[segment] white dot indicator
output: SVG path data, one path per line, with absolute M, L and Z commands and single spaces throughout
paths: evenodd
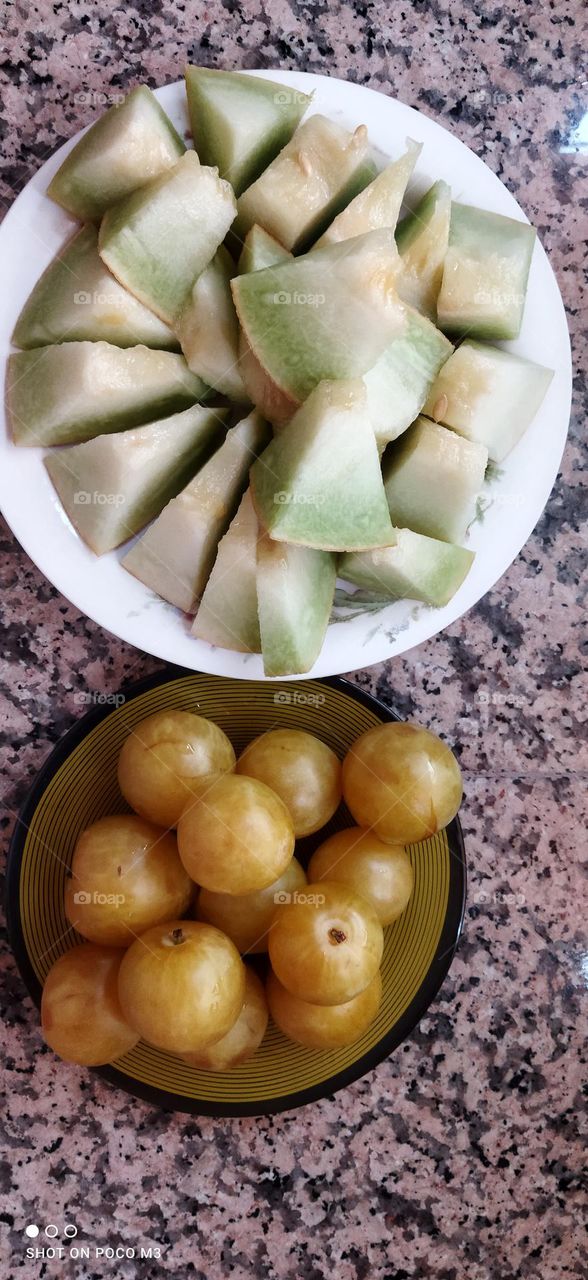
M 58 1227 L 54 1224 L 48 1224 L 45 1228 L 45 1232 L 46 1236 L 50 1238 L 54 1238 L 58 1236 Z
M 38 1236 L 39 1232 L 39 1227 L 35 1224 L 28 1224 L 25 1229 L 25 1235 L 30 1238 L 34 1238 Z
M 77 1236 L 77 1227 L 73 1224 L 67 1224 L 64 1228 L 64 1234 L 67 1238 L 72 1239 Z

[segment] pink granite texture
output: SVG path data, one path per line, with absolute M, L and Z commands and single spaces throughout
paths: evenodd
M 113 1089 L 87 1072 L 59 1063 L 39 1038 L 37 1015 L 5 945 L 3 1063 L 6 1106 L 0 1216 L 7 1276 L 192 1276 L 202 1280 L 320 1280 L 329 1275 L 341 1280 L 567 1280 L 588 1275 L 582 1225 L 581 1089 L 585 1078 L 585 991 L 588 973 L 582 869 L 586 854 L 583 644 L 580 435 L 583 383 L 578 377 L 572 432 L 556 487 L 535 533 L 502 581 L 466 618 L 401 659 L 351 676 L 405 716 L 414 716 L 457 744 L 465 776 L 464 828 L 471 876 L 465 930 L 450 976 L 418 1029 L 390 1059 L 335 1098 L 272 1119 L 212 1120 L 162 1112 Z M 577 250 L 585 231 L 586 91 L 579 72 L 587 35 L 580 6 L 569 0 L 488 5 L 440 0 L 394 6 L 384 0 L 316 5 L 278 0 L 112 3 L 24 4 L 6 6 L 0 90 L 6 120 L 0 187 L 6 207 L 51 150 L 96 115 L 92 96 L 177 79 L 186 61 L 224 67 L 295 68 L 345 77 L 399 97 L 454 130 L 509 185 L 538 229 L 559 279 L 581 368 L 582 279 Z M 22 798 L 52 745 L 80 713 L 80 699 L 157 670 L 161 664 L 104 633 L 56 593 L 2 527 L 2 607 L 6 662 L 1 689 L 6 837 Z M 161 1258 L 30 1261 L 26 1246 L 51 1243 L 23 1234 L 29 1223 L 58 1225 L 77 1225 L 79 1245 L 160 1250 Z M 482 713 L 480 691 L 493 695 Z

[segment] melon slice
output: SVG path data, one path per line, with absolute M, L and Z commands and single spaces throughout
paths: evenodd
M 519 441 L 540 407 L 553 377 L 553 371 L 509 352 L 466 339 L 451 356 L 438 374 L 424 407 L 425 414 L 451 428 L 462 436 L 485 446 L 491 459 L 499 463 Z
M 247 489 L 231 525 L 219 544 L 217 557 L 200 603 L 192 629 L 194 635 L 216 646 L 243 652 L 260 652 L 261 648 L 256 589 L 256 574 L 258 523 L 250 493 Z
M 451 188 L 443 181 L 438 181 L 429 190 L 415 208 L 396 228 L 396 239 L 401 258 L 401 269 L 398 282 L 398 291 L 403 299 L 434 321 L 436 317 L 437 300 L 441 286 L 444 265 L 448 247 L 451 212 Z
M 106 268 L 99 255 L 97 230 L 88 224 L 74 236 L 41 276 L 19 316 L 12 339 L 16 346 L 26 349 L 67 341 L 104 340 L 121 347 L 144 344 L 153 348 L 179 350 L 178 340 L 169 328 L 120 284 Z
M 212 261 L 198 277 L 176 324 L 176 331 L 180 339 L 182 350 L 190 369 L 201 377 L 210 386 L 235 401 L 246 402 L 248 397 L 239 368 L 239 326 L 229 283 L 236 270 L 232 258 L 222 244 Z
M 528 278 L 536 233 L 531 225 L 488 211 L 454 202 L 452 206 L 448 247 L 437 305 L 437 316 L 440 327 L 448 333 L 486 339 L 513 339 L 518 336 L 522 322 Z
M 272 236 L 256 223 L 248 232 L 245 238 L 238 263 L 238 273 L 243 274 L 264 269 L 292 258 L 290 251 L 286 249 Z
M 151 350 L 144 346 L 123 349 L 104 342 L 70 342 L 12 354 L 7 361 L 7 415 L 15 444 L 31 446 L 66 444 L 85 440 L 102 433 L 116 431 L 152 420 L 165 413 L 171 413 L 204 398 L 210 391 L 197 376 L 191 373 L 183 357 L 174 353 Z
M 102 259 L 121 283 L 168 324 L 172 325 L 189 296 L 195 279 L 208 265 L 228 231 L 236 213 L 236 202 L 230 185 L 219 178 L 216 170 L 201 166 L 195 153 L 190 150 L 172 168 L 106 213 L 100 228 L 99 246 Z
M 310 670 L 320 653 L 326 632 L 333 602 L 336 578 L 336 558 L 332 553 L 273 541 L 263 536 L 258 540 L 257 563 L 257 595 L 264 673 L 271 677 L 304 673 Z
M 463 439 L 451 431 L 420 416 L 410 429 L 391 449 L 384 458 L 384 481 L 393 525 L 450 543 L 461 543 L 475 514 L 477 498 L 483 484 L 488 455 L 485 446 Z
M 220 176 L 229 180 L 237 195 L 253 183 L 289 140 L 311 100 L 306 94 L 264 78 L 197 67 L 187 67 L 186 72 L 186 86 L 191 126 L 195 148 L 204 164 L 218 167 Z
M 219 543 L 236 511 L 253 460 L 269 440 L 269 430 L 256 411 L 229 430 L 223 443 L 183 491 L 166 506 L 157 519 L 127 553 L 122 563 L 126 569 L 165 600 L 188 613 L 193 613 L 206 585 Z
M 371 370 L 364 375 L 363 380 L 366 387 L 368 412 L 381 450 L 405 431 L 421 411 L 428 393 L 439 370 L 451 355 L 453 349 L 451 343 L 431 322 L 414 310 L 406 308 L 406 330 L 388 346 Z
M 383 229 L 256 272 L 235 277 L 232 282 L 233 296 L 246 341 L 270 382 L 293 402 L 293 408 L 302 403 L 320 381 L 353 378 L 370 369 L 387 345 L 406 328 L 406 309 L 396 295 L 394 279 L 399 259 L 392 231 Z
M 372 180 L 375 174 L 366 128 L 362 124 L 352 134 L 334 122 L 321 115 L 314 115 L 297 129 L 290 141 L 260 177 L 241 196 L 238 203 L 238 218 L 233 231 L 242 239 L 256 222 L 287 248 L 295 252 L 302 252 L 308 249 L 341 209 Z
M 342 578 L 362 588 L 376 592 L 385 598 L 418 600 L 432 606 L 445 606 L 458 590 L 468 573 L 474 560 L 474 553 L 465 548 L 424 536 L 407 529 L 394 529 L 394 541 L 388 546 L 364 552 L 344 554 L 339 560 L 339 573 Z
M 384 545 L 392 534 L 374 433 L 367 413 L 365 387 L 361 381 L 322 382 L 312 393 L 286 429 L 275 438 L 253 466 L 251 472 L 252 495 L 261 525 L 274 540 L 327 550 L 355 550 Z
M 407 149 L 404 155 L 389 165 L 339 213 L 318 242 L 316 247 L 343 241 L 375 229 L 386 228 L 395 230 L 407 185 L 423 146 L 407 138 Z
M 184 484 L 197 468 L 221 434 L 227 412 L 194 406 L 169 418 L 114 435 L 104 435 L 68 449 L 55 450 L 45 457 L 45 466 L 70 520 L 84 541 L 98 555 L 108 552 L 138 532 Z
M 68 155 L 51 181 L 47 193 L 54 201 L 83 221 L 97 221 L 109 207 L 174 165 L 185 150 L 185 145 L 149 88 L 143 85 L 131 91 L 123 102 L 108 109 L 84 135 Z

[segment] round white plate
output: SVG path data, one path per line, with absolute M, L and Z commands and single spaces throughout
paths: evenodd
M 310 675 L 322 676 L 364 667 L 400 654 L 443 630 L 475 604 L 501 577 L 527 540 L 543 510 L 557 474 L 568 426 L 571 392 L 571 367 L 568 331 L 558 285 L 540 243 L 535 244 L 523 326 L 519 339 L 507 348 L 554 369 L 555 375 L 540 411 L 488 490 L 490 505 L 481 521 L 472 526 L 467 544 L 477 553 L 474 565 L 464 584 L 445 609 L 433 609 L 401 601 L 375 612 L 330 625 L 320 657 Z M 121 567 L 122 550 L 97 558 L 82 543 L 65 514 L 46 475 L 41 449 L 14 447 L 3 420 L 0 447 L 0 507 L 25 551 L 57 589 L 87 616 L 123 640 L 162 659 L 196 670 L 241 678 L 263 679 L 262 658 L 212 647 L 191 637 L 185 616 L 153 595 Z M 255 72 L 314 95 L 311 111 L 324 113 L 350 128 L 366 123 L 372 143 L 391 159 L 401 154 L 407 135 L 424 145 L 408 195 L 419 196 L 438 177 L 449 181 L 455 199 L 527 221 L 517 202 L 485 164 L 447 130 L 410 107 L 365 87 L 334 79 L 299 72 Z M 0 276 L 3 282 L 0 328 L 0 358 L 6 358 L 15 321 L 35 282 L 76 226 L 73 220 L 44 195 L 51 178 L 76 140 L 72 138 L 37 172 L 13 204 L 0 229 Z M 158 90 L 156 94 L 182 135 L 189 128 L 183 81 Z

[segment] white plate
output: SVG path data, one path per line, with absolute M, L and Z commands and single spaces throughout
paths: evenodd
M 478 553 L 469 576 L 447 607 L 437 610 L 398 601 L 382 611 L 331 625 L 312 676 L 324 676 L 363 667 L 400 654 L 438 633 L 472 607 L 501 577 L 527 540 L 543 510 L 557 474 L 568 426 L 571 391 L 571 365 L 568 332 L 559 289 L 543 249 L 537 242 L 532 263 L 524 322 L 520 337 L 508 348 L 556 370 L 543 406 L 487 494 L 493 501 L 483 520 L 472 527 L 467 544 Z M 214 648 L 191 637 L 183 615 L 154 596 L 120 566 L 121 551 L 97 558 L 84 546 L 65 515 L 46 474 L 40 449 L 14 447 L 2 422 L 0 507 L 25 551 L 57 589 L 90 618 L 120 638 L 160 658 L 188 668 L 239 678 L 263 678 L 261 657 Z M 409 107 L 365 87 L 335 79 L 292 72 L 254 72 L 315 95 L 311 111 L 324 113 L 351 128 L 365 122 L 374 145 L 392 159 L 402 152 L 407 135 L 424 144 L 409 195 L 419 195 L 438 177 L 449 181 L 456 199 L 526 221 L 518 203 L 486 165 L 446 129 Z M 0 276 L 3 282 L 0 327 L 0 358 L 7 356 L 14 323 L 36 280 L 74 229 L 74 221 L 45 196 L 47 184 L 76 140 L 72 138 L 39 170 L 16 200 L 0 229 Z M 157 90 L 158 99 L 183 134 L 188 127 L 183 81 Z

